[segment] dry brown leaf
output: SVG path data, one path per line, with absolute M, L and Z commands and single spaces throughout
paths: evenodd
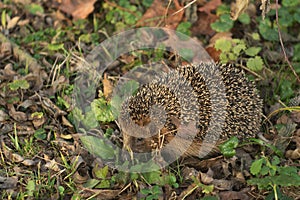
M 231 13 L 230 11 L 231 18 L 232 20 L 236 20 L 247 8 L 249 3 L 249 0 L 236 0 L 236 2 L 231 4 Z
M 215 62 L 217 62 L 221 59 L 219 58 L 221 53 L 221 51 L 220 50 L 216 50 L 214 46 L 215 46 L 215 42 L 219 39 L 233 40 L 232 39 L 232 34 L 229 32 L 221 32 L 216 34 L 210 39 L 209 44 L 205 47 L 207 48 L 205 48 L 207 52 Z
M 17 24 L 20 18 L 21 17 L 17 16 L 8 21 L 7 25 L 7 29 L 11 29 L 15 27 Z
M 204 5 L 205 6 L 199 8 L 198 10 L 201 12 L 204 12 L 208 14 L 209 15 L 210 15 L 212 10 L 215 10 L 218 6 L 222 4 L 221 0 L 214 0 L 210 1 Z
M 270 0 L 261 0 L 262 5 L 260 6 L 260 10 L 262 10 L 262 18 L 264 19 L 266 14 L 270 11 Z
M 221 199 L 239 199 L 248 200 L 252 199 L 248 194 L 249 191 L 245 190 L 241 190 L 243 191 L 228 191 L 220 192 L 220 194 L 219 194 Z
M 14 119 L 19 122 L 22 122 L 27 121 L 27 116 L 24 112 L 16 111 L 13 105 L 9 104 L 11 105 L 8 105 L 9 113 L 10 116 Z
M 83 19 L 87 18 L 88 15 L 93 12 L 94 8 L 94 3 L 97 1 L 95 0 L 62 0 L 61 4 L 59 7 L 60 10 L 68 14 L 72 15 L 72 16 L 75 20 L 78 19 Z
M 181 21 L 183 17 L 184 11 L 184 10 L 175 14 L 174 13 L 182 8 L 177 0 L 171 1 L 174 3 L 176 10 L 170 9 L 170 7 L 167 11 L 167 6 L 165 6 L 164 1 L 156 0 L 154 0 L 152 4 L 145 13 L 141 19 L 137 22 L 137 26 L 155 26 L 159 25 L 160 22 L 164 22 L 166 28 L 175 29 Z M 164 20 L 162 19 L 166 16 Z
M 1 110 L 0 111 L 0 122 L 5 121 L 9 118 L 8 114 Z
M 4 177 L 0 176 L 0 189 L 6 189 L 15 188 L 17 185 L 18 181 L 17 177 Z
M 102 81 L 103 85 L 103 93 L 106 99 L 109 99 L 111 96 L 113 89 L 113 85 L 109 79 L 107 78 L 107 74 L 104 74 L 104 77 Z
M 194 23 L 191 29 L 193 35 L 196 36 L 203 35 L 207 35 L 211 36 L 216 32 L 211 28 L 210 24 L 214 22 L 219 18 L 216 15 L 212 14 L 208 15 L 205 13 L 200 13 L 198 18 L 197 22 Z

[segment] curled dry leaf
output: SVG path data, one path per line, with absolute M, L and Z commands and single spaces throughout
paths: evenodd
M 270 11 L 270 0 L 261 0 L 261 4 L 262 3 L 260 7 L 260 10 L 262 10 L 262 18 L 264 19 L 266 14 Z
M 22 165 L 23 164 L 26 166 L 32 166 L 36 165 L 37 162 L 34 161 L 29 159 L 26 159 L 22 161 Z
M 14 28 L 17 24 L 20 18 L 21 17 L 17 16 L 8 21 L 7 28 L 8 29 L 10 29 Z
M 6 113 L 2 110 L 0 110 L 0 122 L 6 121 L 9 117 L 7 113 Z
M 103 80 L 102 79 L 103 87 L 103 93 L 106 99 L 109 99 L 111 96 L 113 89 L 113 85 L 109 79 L 108 80 L 107 74 L 105 74 Z
M 14 162 L 18 163 L 24 161 L 24 158 L 20 155 L 16 153 L 12 153 L 11 156 L 11 160 Z
M 0 53 L 0 57 L 9 56 L 7 55 L 12 55 L 12 46 L 10 42 L 3 42 L 1 45 Z
M 68 14 L 72 15 L 72 16 L 75 20 L 78 19 L 83 19 L 87 18 L 88 15 L 93 12 L 94 8 L 94 3 L 97 1 L 95 0 L 62 0 L 61 4 L 59 7 L 60 10 Z
M 56 159 L 53 159 L 49 161 L 45 164 L 45 167 L 52 170 L 56 172 L 60 171 L 60 169 L 56 161 L 54 160 Z
M 287 157 L 285 158 L 289 158 L 295 160 L 296 160 L 300 159 L 300 148 L 298 148 L 294 150 L 289 150 L 287 151 L 285 156 Z
M 13 105 L 9 104 L 8 107 L 9 111 L 9 115 L 15 120 L 19 122 L 22 122 L 27 121 L 27 116 L 24 112 L 16 111 Z
M 231 4 L 231 13 L 230 11 L 231 18 L 232 20 L 236 20 L 246 9 L 248 7 L 249 1 L 250 0 L 236 0 L 236 2 Z
M 83 183 L 87 182 L 87 181 L 89 178 L 88 174 L 83 175 L 85 176 L 80 175 L 78 171 L 76 171 L 73 176 L 73 179 L 75 183 L 83 184 Z

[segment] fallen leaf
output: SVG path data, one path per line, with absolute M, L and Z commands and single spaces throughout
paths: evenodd
M 215 62 L 221 61 L 220 60 L 219 56 L 220 58 L 221 51 L 216 49 L 214 48 L 216 47 L 214 47 L 217 40 L 223 38 L 221 39 L 232 40 L 232 34 L 229 32 L 219 32 L 221 33 L 216 33 L 210 40 L 208 45 L 207 45 L 205 49 L 206 49 L 207 53 L 212 57 Z
M 211 28 L 210 24 L 216 21 L 219 18 L 216 15 L 212 14 L 208 15 L 205 13 L 200 13 L 198 19 L 193 25 L 191 29 L 193 35 L 196 36 L 203 35 L 207 35 L 211 36 L 216 32 Z
M 4 111 L 0 110 L 0 122 L 5 121 L 9 118 L 8 113 L 7 115 Z
M 243 191 L 228 191 L 220 192 L 220 194 L 219 194 L 221 199 L 241 199 L 245 200 L 252 199 L 248 194 L 249 191 L 245 190 L 241 190 Z
M 104 77 L 102 81 L 103 85 L 103 93 L 106 99 L 109 99 L 111 96 L 113 89 L 113 85 L 109 79 L 107 78 L 107 74 L 104 74 Z
M 181 11 L 176 13 L 176 11 L 181 9 L 182 8 L 179 3 L 178 0 L 174 0 L 173 2 L 176 10 L 168 8 L 167 7 L 163 1 L 158 0 L 154 0 L 152 4 L 145 13 L 141 19 L 137 22 L 137 26 L 157 26 L 160 22 L 164 22 L 166 28 L 175 29 L 181 21 L 183 17 L 184 11 L 184 10 Z
M 8 29 L 10 29 L 14 28 L 17 24 L 20 18 L 21 17 L 17 16 L 8 21 L 7 28 Z
M 211 15 L 211 11 L 215 10 L 218 6 L 222 4 L 221 0 L 213 0 L 211 1 L 210 1 L 203 6 L 198 9 L 201 12 L 205 12 L 207 15 Z
M 83 19 L 87 18 L 88 15 L 93 12 L 94 8 L 94 3 L 97 1 L 95 0 L 62 0 L 61 4 L 59 7 L 60 10 L 68 14 L 72 15 L 73 19 Z
M 13 105 L 9 104 L 11 105 L 8 105 L 9 113 L 10 116 L 14 119 L 19 122 L 22 122 L 27 121 L 27 116 L 24 112 L 16 111 Z
M 8 189 L 15 188 L 17 185 L 18 179 L 15 177 L 4 177 L 0 176 L 0 189 Z
M 231 13 L 230 11 L 231 18 L 232 20 L 236 20 L 245 10 L 248 6 L 249 2 L 249 0 L 236 0 L 236 2 L 231 4 Z

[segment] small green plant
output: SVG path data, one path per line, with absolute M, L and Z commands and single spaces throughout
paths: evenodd
M 300 23 L 300 12 L 299 8 L 300 2 L 298 1 L 284 0 L 282 1 L 282 5 L 278 10 L 278 21 L 282 32 L 285 32 L 291 34 L 295 34 L 296 37 L 298 33 L 299 32 L 294 32 L 289 30 L 289 28 L 292 28 L 296 23 Z M 279 39 L 276 21 L 274 19 L 273 21 L 269 18 L 274 18 L 276 14 L 275 8 L 268 13 L 266 18 L 263 20 L 262 18 L 258 18 L 259 25 L 258 30 L 259 28 L 259 32 L 264 39 L 270 41 L 279 41 Z
M 28 89 L 30 86 L 28 82 L 26 80 L 22 79 L 19 79 L 15 80 L 11 83 L 8 84 L 9 88 L 12 90 L 24 89 Z
M 230 40 L 221 38 L 216 41 L 215 46 L 216 49 L 221 51 L 220 58 L 220 62 L 222 63 L 226 63 L 230 61 L 235 61 L 239 58 L 241 58 L 245 56 L 249 56 L 246 59 L 246 65 L 250 70 L 254 71 L 258 71 L 262 70 L 263 66 L 263 62 L 262 57 L 258 55 L 261 50 L 261 47 L 247 47 L 247 46 L 244 40 L 240 39 L 234 39 Z
M 275 156 L 271 159 L 266 156 L 262 156 L 262 157 L 254 161 L 251 166 L 250 171 L 255 177 L 247 181 L 249 185 L 257 185 L 260 190 L 264 189 L 269 190 L 273 190 L 274 198 L 276 200 L 280 199 L 278 197 L 279 192 L 278 190 L 278 186 L 286 187 L 289 186 L 299 186 L 300 184 L 299 168 L 298 168 L 294 166 L 280 166 L 280 161 L 279 157 Z
M 239 142 L 237 137 L 231 137 L 230 139 L 219 146 L 221 153 L 226 157 L 231 157 L 235 155 L 236 153 L 235 148 L 238 146 Z
M 146 200 L 155 200 L 159 199 L 159 195 L 160 197 L 163 193 L 162 192 L 162 188 L 156 185 L 154 186 L 153 186 L 149 188 L 147 188 L 141 189 L 141 193 L 147 196 L 146 197 L 141 199 Z
M 151 5 L 152 1 L 146 0 L 142 1 L 141 4 L 134 4 L 132 3 L 128 0 L 121 0 L 116 3 L 114 2 L 107 3 L 103 3 L 103 8 L 108 11 L 104 19 L 108 22 L 115 25 L 117 31 L 122 30 L 128 27 L 135 25 L 140 18 L 142 17 L 142 14 L 141 9 L 142 11 L 141 5 L 147 7 Z

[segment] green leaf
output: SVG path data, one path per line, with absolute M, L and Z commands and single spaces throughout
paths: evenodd
M 159 181 L 161 178 L 161 172 L 159 171 L 153 171 L 151 172 L 143 173 L 143 176 L 148 183 L 150 184 L 159 183 Z
M 261 47 L 251 47 L 245 50 L 246 55 L 251 56 L 252 56 L 252 57 L 257 55 L 261 50 Z
M 101 189 L 110 188 L 110 181 L 108 180 L 101 180 L 101 181 L 96 187 L 96 188 Z
M 97 170 L 97 168 L 93 170 L 95 174 L 96 177 L 100 179 L 105 179 L 108 173 L 108 166 L 106 166 L 104 167 L 99 169 L 99 167 Z
M 263 69 L 263 61 L 261 57 L 260 56 L 256 56 L 253 58 L 249 58 L 246 65 L 247 65 L 248 68 L 253 71 L 259 71 Z
M 211 24 L 211 28 L 216 31 L 219 32 L 226 32 L 228 31 L 233 27 L 234 23 L 231 19 L 229 14 L 224 14 L 220 16 L 220 19 L 215 22 Z
M 219 146 L 221 153 L 226 157 L 230 157 L 234 156 L 236 152 L 235 149 L 238 145 L 239 142 L 237 137 L 231 137 L 229 140 Z
M 295 61 L 300 61 L 300 43 L 296 43 L 298 44 L 294 45 L 294 54 L 292 60 Z
M 178 26 L 176 30 L 177 31 L 189 36 L 191 35 L 191 33 L 190 29 L 192 24 L 190 23 L 192 22 L 181 22 Z
M 292 25 L 294 21 L 293 17 L 290 13 L 290 12 L 287 8 L 283 7 L 281 8 L 280 8 L 278 12 L 280 13 L 278 13 L 279 15 L 279 24 L 284 27 L 288 27 Z
M 202 198 L 200 199 L 202 200 L 218 200 L 218 198 L 214 196 L 206 196 Z
M 192 61 L 192 60 L 194 56 L 194 51 L 192 49 L 186 48 L 180 48 L 179 51 L 179 55 L 184 59 L 187 61 Z
M 1 14 L 1 23 L 3 27 L 6 27 L 6 10 L 3 10 Z
M 44 13 L 44 10 L 42 6 L 38 4 L 34 3 L 29 3 L 31 4 L 27 4 L 26 7 L 25 7 L 28 12 L 34 15 L 39 14 L 37 13 L 42 14 Z
M 290 98 L 294 95 L 294 92 L 292 88 L 292 82 L 286 79 L 282 79 L 284 80 L 281 80 L 279 88 L 280 90 L 280 97 L 282 101 L 286 100 Z
M 272 24 L 269 18 L 264 19 L 266 20 L 261 20 L 259 23 L 259 31 L 263 38 L 270 41 L 279 41 L 278 33 L 277 29 L 273 28 Z
M 251 165 L 250 170 L 251 174 L 256 175 L 258 175 L 261 170 L 263 162 L 264 162 L 264 158 L 260 158 L 260 159 L 254 161 Z
M 153 1 L 154 0 L 142 0 L 142 4 L 146 7 L 150 7 L 152 5 Z
M 99 126 L 99 122 L 98 122 L 95 114 L 94 111 L 91 110 L 87 112 L 84 116 L 81 122 L 87 130 L 95 128 Z
M 91 189 L 95 187 L 96 185 L 100 183 L 100 180 L 94 179 L 88 179 L 86 183 L 85 183 L 82 185 L 86 188 L 90 188 Z
M 115 118 L 112 112 L 111 107 L 106 101 L 104 98 L 98 98 L 100 99 L 95 99 L 91 104 L 91 108 L 95 115 L 95 117 L 98 121 L 103 122 L 110 122 L 114 120 L 115 120 Z
M 239 21 L 244 24 L 250 24 L 251 20 L 249 15 L 246 13 L 242 13 L 238 18 Z
M 293 17 L 296 22 L 300 23 L 300 12 L 295 12 L 297 13 L 294 13 Z
M 278 156 L 274 156 L 271 163 L 273 164 L 271 165 L 278 165 L 280 162 L 280 160 Z
M 223 52 L 229 52 L 231 49 L 232 45 L 231 41 L 224 39 L 218 39 L 215 44 L 215 48 L 218 50 L 221 50 Z
M 81 136 L 80 139 L 84 145 L 90 153 L 100 157 L 104 159 L 113 159 L 115 155 L 115 152 L 113 148 L 102 139 L 96 137 L 90 136 L 84 135 L 86 136 Z
M 282 0 L 282 5 L 286 7 L 297 7 L 295 6 L 300 5 L 299 1 L 297 0 Z
M 30 86 L 28 82 L 26 80 L 22 79 L 20 79 L 22 80 L 19 79 L 15 80 L 11 83 L 8 84 L 10 89 L 13 90 L 24 89 L 28 89 Z
M 254 40 L 259 41 L 260 39 L 260 35 L 257 33 L 252 33 L 251 35 Z
M 28 196 L 33 196 L 33 192 L 36 190 L 35 185 L 36 187 L 35 182 L 34 180 L 29 180 L 26 186 L 26 188 Z
M 212 192 L 214 189 L 214 185 L 203 185 L 205 184 L 201 185 L 202 191 L 203 193 L 208 194 L 212 193 Z
M 244 44 L 238 44 L 234 46 L 233 47 L 232 49 L 235 55 L 239 55 L 241 51 L 246 49 L 246 45 Z
M 63 50 L 64 48 L 64 44 L 48 44 L 47 48 L 49 49 L 47 50 L 54 51 Z
M 34 136 L 36 139 L 45 140 L 47 138 L 47 134 L 45 130 L 46 129 L 41 128 L 39 129 L 34 132 Z

